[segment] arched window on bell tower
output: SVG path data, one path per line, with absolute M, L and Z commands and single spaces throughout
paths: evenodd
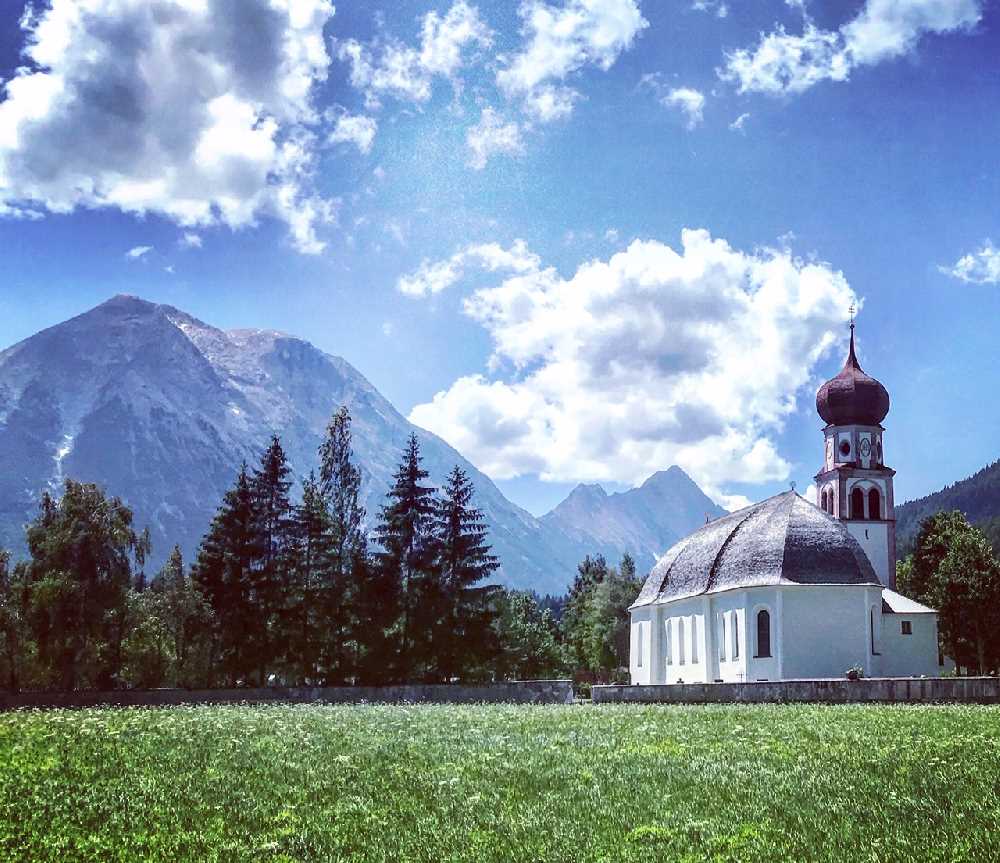
M 860 520 L 865 518 L 864 507 L 864 493 L 861 488 L 855 487 L 851 493 L 850 502 L 851 500 L 850 515 L 850 519 Z
M 824 489 L 821 495 L 821 507 L 825 512 L 829 512 L 828 492 Z
M 868 493 L 868 519 L 877 520 L 881 519 L 880 495 L 878 488 L 871 488 Z

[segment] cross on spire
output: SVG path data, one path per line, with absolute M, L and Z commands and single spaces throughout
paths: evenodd
M 852 302 L 849 307 L 850 323 L 850 327 L 853 332 L 853 330 L 855 325 L 854 321 L 856 309 L 854 303 Z

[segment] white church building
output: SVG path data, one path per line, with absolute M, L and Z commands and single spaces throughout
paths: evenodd
M 938 676 L 944 668 L 939 654 L 936 612 L 895 592 L 895 524 L 893 504 L 893 470 L 883 463 L 883 421 L 889 410 L 889 395 L 881 383 L 864 373 L 855 355 L 853 322 L 849 354 L 842 371 L 818 390 L 815 404 L 824 422 L 825 459 L 816 479 L 818 507 L 790 490 L 709 523 L 676 544 L 656 563 L 631 609 L 630 673 L 633 685 L 842 677 L 849 668 L 859 668 L 866 677 Z

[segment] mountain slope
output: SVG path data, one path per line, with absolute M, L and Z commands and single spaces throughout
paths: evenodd
M 85 314 L 40 333 L 0 354 L 0 545 L 22 547 L 22 524 L 33 516 L 41 489 L 59 489 L 64 476 L 97 482 L 132 505 L 138 526 L 151 525 L 156 562 L 177 541 L 190 559 L 222 496 L 243 460 L 254 463 L 273 432 L 280 435 L 297 477 L 318 466 L 315 452 L 328 419 L 339 404 L 347 404 L 353 414 L 355 454 L 363 474 L 363 491 L 369 522 L 373 523 L 407 437 L 415 429 L 432 479 L 439 483 L 455 463 L 470 473 L 490 525 L 492 541 L 504 564 L 503 582 L 544 591 L 561 591 L 571 577 L 579 550 L 559 536 L 550 537 L 534 517 L 505 499 L 493 483 L 441 439 L 408 423 L 346 360 L 325 354 L 304 341 L 273 331 L 245 330 L 222 332 L 176 309 L 120 295 Z
M 982 469 L 970 477 L 959 481 L 925 497 L 910 501 L 896 507 L 897 531 L 897 540 L 901 556 L 910 550 L 918 532 L 920 523 L 923 519 L 940 511 L 961 510 L 971 523 L 982 523 L 1000 518 L 1000 459 Z
M 594 550 L 613 560 L 625 550 L 632 554 L 641 572 L 651 567 L 657 557 L 707 519 L 721 516 L 727 513 L 709 499 L 681 468 L 674 466 L 667 470 L 655 473 L 639 487 L 625 492 L 609 495 L 598 485 L 580 485 L 560 504 L 542 518 L 542 523 L 585 544 L 589 542 Z

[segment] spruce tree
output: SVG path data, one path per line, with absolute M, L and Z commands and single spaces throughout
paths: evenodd
M 376 556 L 384 602 L 390 607 L 399 609 L 396 627 L 396 652 L 394 670 L 396 679 L 407 680 L 422 675 L 429 664 L 426 639 L 416 623 L 424 616 L 425 599 L 434 595 L 437 558 L 437 546 L 433 529 L 437 507 L 433 488 L 423 484 L 429 475 L 421 466 L 419 443 L 415 434 L 411 434 L 380 517 L 375 533 L 382 550 Z
M 251 568 L 250 600 L 257 613 L 251 617 L 249 648 L 255 656 L 261 686 L 267 683 L 267 669 L 276 667 L 283 651 L 280 635 L 283 623 L 282 606 L 290 585 L 288 577 L 292 508 L 289 497 L 290 469 L 279 438 L 273 436 L 250 480 L 254 514 L 255 542 L 255 559 Z
M 355 614 L 359 590 L 364 588 L 367 552 L 367 539 L 364 531 L 365 509 L 360 505 L 361 474 L 353 462 L 351 419 L 347 406 L 341 406 L 329 422 L 320 451 L 320 488 L 329 516 L 329 540 L 330 550 L 324 596 L 326 601 L 324 607 L 328 625 L 325 655 L 325 662 L 333 679 L 341 681 L 356 674 L 362 643 L 371 629 L 371 621 Z
M 455 466 L 445 482 L 436 518 L 436 539 L 439 547 L 440 585 L 441 606 L 433 616 L 431 652 L 436 661 L 440 676 L 446 680 L 479 667 L 496 654 L 498 647 L 492 625 L 494 604 L 490 600 L 491 590 L 479 584 L 499 568 L 498 558 L 492 554 L 486 540 L 488 532 L 482 511 L 472 505 L 474 490 L 472 482 L 460 467 Z
M 167 562 L 151 582 L 151 592 L 161 597 L 164 623 L 170 637 L 172 658 L 172 677 L 175 685 L 186 687 L 206 685 L 210 682 L 210 670 L 207 666 L 211 632 L 212 612 L 198 585 L 185 570 L 180 546 L 175 546 Z
M 286 598 L 285 635 L 288 644 L 290 665 L 300 683 L 314 684 L 326 679 L 326 670 L 323 663 L 327 624 L 325 611 L 330 601 L 327 592 L 333 557 L 329 511 L 315 473 L 311 472 L 304 481 L 301 502 L 295 507 L 292 526 L 292 555 L 291 560 L 292 588 Z
M 259 557 L 257 523 L 250 478 L 245 462 L 232 488 L 227 491 L 207 534 L 202 541 L 192 574 L 212 608 L 214 616 L 218 665 L 230 683 L 246 680 L 255 669 L 256 659 L 246 647 L 256 625 L 257 611 L 253 604 L 254 566 Z

